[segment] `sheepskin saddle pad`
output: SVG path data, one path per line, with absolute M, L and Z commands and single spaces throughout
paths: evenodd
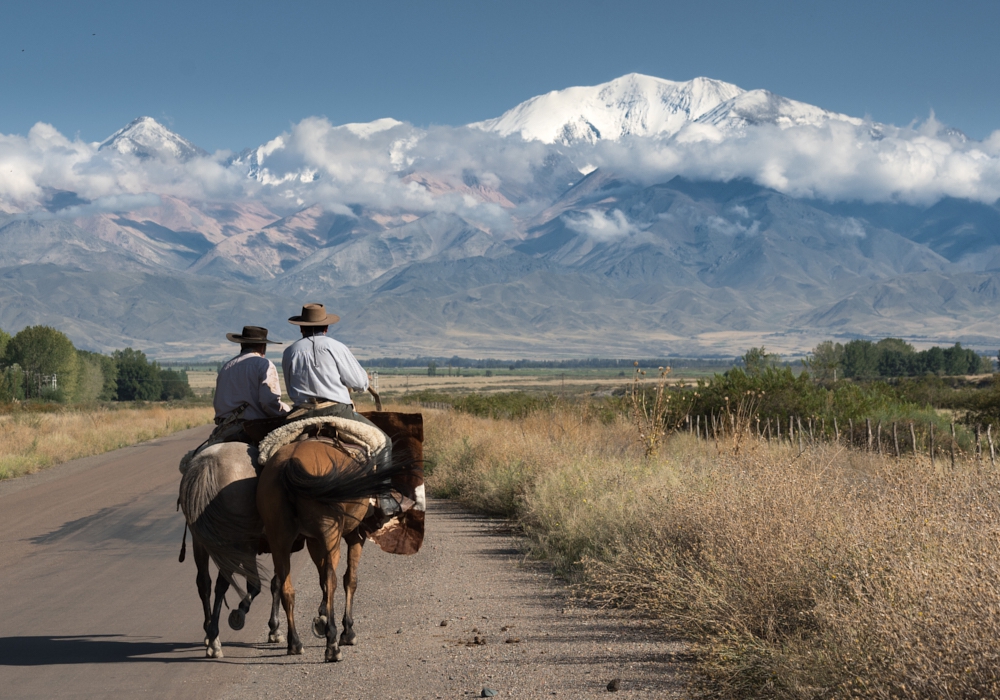
M 259 462 L 262 466 L 282 447 L 295 441 L 305 431 L 312 426 L 326 425 L 333 426 L 342 440 L 363 447 L 369 456 L 387 453 L 387 439 L 385 434 L 377 428 L 358 421 L 334 416 L 320 416 L 302 419 L 284 425 L 269 433 L 259 444 Z

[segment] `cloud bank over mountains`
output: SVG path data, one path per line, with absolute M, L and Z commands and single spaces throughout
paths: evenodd
M 682 84 L 634 74 L 591 88 L 571 88 L 534 98 L 496 119 L 465 127 L 419 128 L 390 119 L 338 126 L 319 116 L 305 119 L 267 143 L 240 153 L 209 154 L 148 118 L 139 119 L 100 145 L 65 136 L 47 124 L 39 123 L 25 136 L 0 134 L 0 206 L 26 214 L 45 207 L 52 191 L 70 191 L 103 207 L 114 207 L 115 198 L 148 194 L 223 200 L 254 199 L 285 211 L 316 203 L 338 212 L 352 205 L 460 214 L 494 227 L 510 226 L 510 216 L 532 206 L 536 175 L 557 157 L 583 173 L 600 166 L 649 184 L 675 176 L 722 181 L 743 178 L 796 197 L 929 204 L 945 196 L 992 202 L 1000 198 L 1000 130 L 978 143 L 928 117 L 923 123 L 897 127 L 832 113 L 759 90 L 747 91 L 702 77 Z M 521 193 L 511 199 L 504 190 Z
M 570 88 L 531 99 L 494 119 L 458 127 L 418 127 L 389 118 L 338 126 L 319 116 L 304 119 L 262 145 L 210 154 L 149 117 L 140 117 L 100 143 L 83 142 L 40 122 L 25 135 L 0 135 L 0 327 L 10 332 L 37 322 L 60 326 L 82 347 L 106 349 L 132 344 L 160 357 L 218 356 L 229 350 L 223 338 L 234 322 L 279 328 L 304 301 L 324 301 L 342 317 L 337 334 L 366 355 L 466 354 L 504 357 L 736 353 L 753 344 L 799 352 L 830 336 L 899 334 L 919 343 L 955 339 L 985 349 L 1000 343 L 994 312 L 1000 300 L 1000 131 L 976 142 L 933 119 L 905 126 L 886 125 L 706 78 L 678 82 L 632 74 L 599 86 Z

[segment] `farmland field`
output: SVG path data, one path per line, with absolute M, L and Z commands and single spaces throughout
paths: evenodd
M 451 376 L 446 368 L 439 368 L 434 376 L 428 376 L 426 368 L 368 368 L 370 372 L 378 372 L 378 390 L 384 398 L 398 398 L 409 392 L 434 392 L 453 394 L 463 394 L 473 392 L 489 393 L 519 391 L 574 396 L 596 392 L 610 392 L 631 382 L 633 368 L 613 369 L 575 369 L 561 370 L 539 369 L 507 369 L 483 370 L 452 369 Z M 196 395 L 209 395 L 215 385 L 216 372 L 208 370 L 187 370 L 189 382 Z M 717 370 L 692 369 L 684 368 L 671 373 L 671 383 L 686 382 L 690 383 L 700 378 L 711 377 Z M 287 401 L 284 380 L 278 372 L 283 393 Z M 368 400 L 362 397 L 359 404 Z

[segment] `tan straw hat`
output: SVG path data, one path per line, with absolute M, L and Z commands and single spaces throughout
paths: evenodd
M 327 314 L 323 304 L 310 303 L 303 306 L 302 311 L 300 315 L 289 318 L 291 324 L 302 326 L 325 326 L 335 324 L 340 320 L 339 316 L 331 314 Z
M 234 343 L 249 344 L 283 344 L 279 341 L 268 340 L 267 336 L 268 332 L 267 328 L 252 326 L 244 326 L 242 334 L 227 333 L 226 338 Z

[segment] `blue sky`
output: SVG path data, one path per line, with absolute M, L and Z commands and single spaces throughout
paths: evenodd
M 36 121 L 49 122 L 66 134 L 99 141 L 138 115 L 151 115 L 206 149 L 239 149 L 266 141 L 306 116 L 326 116 L 336 124 L 392 116 L 418 125 L 457 124 L 496 116 L 524 99 L 554 89 L 602 82 L 633 71 L 678 81 L 701 75 L 732 82 L 746 89 L 761 88 L 829 109 L 901 125 L 935 112 L 939 119 L 979 139 L 1000 128 L 1000 44 L 995 33 L 1000 23 L 1000 2 L 987 2 L 637 2 L 304 2 L 70 2 L 38 0 L 5 6 L 0 56 L 0 133 L 25 134 Z

